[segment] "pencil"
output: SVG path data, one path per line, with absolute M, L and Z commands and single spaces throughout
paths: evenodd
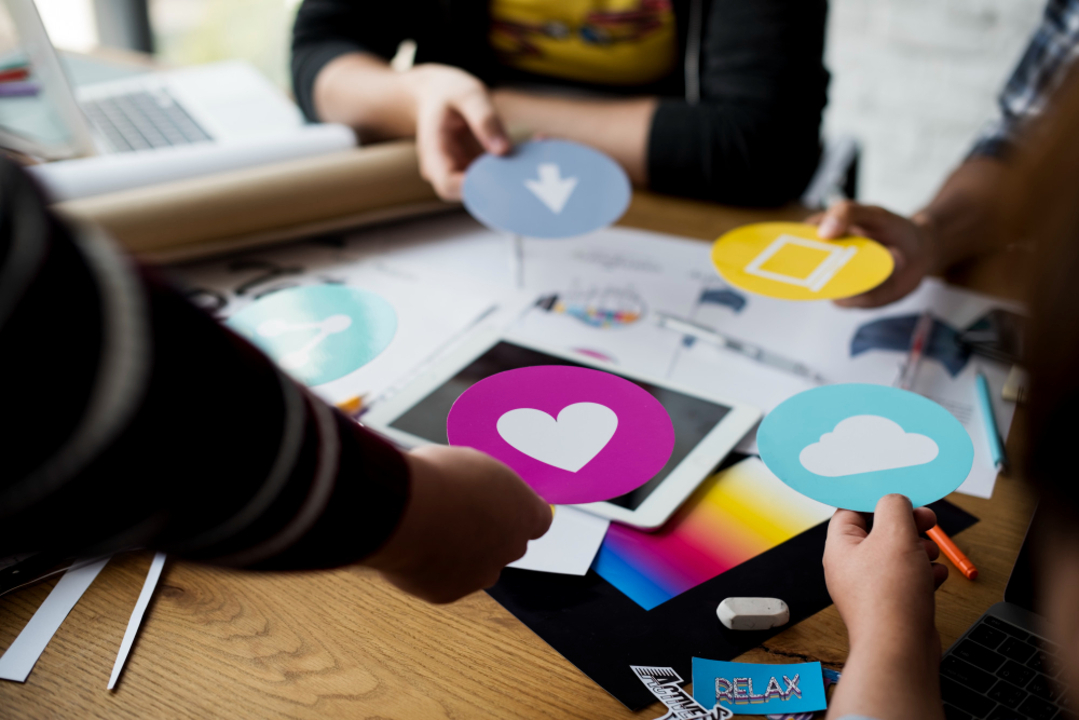
M 942 552 L 968 580 L 975 580 L 978 576 L 978 570 L 975 566 L 944 532 L 939 526 L 935 526 L 927 531 L 927 535 L 936 543 Z

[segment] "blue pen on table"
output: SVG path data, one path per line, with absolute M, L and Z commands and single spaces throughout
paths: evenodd
M 980 370 L 976 377 L 976 384 L 979 403 L 992 460 L 999 473 L 1007 468 L 1007 459 L 992 404 L 991 395 L 987 379 Z

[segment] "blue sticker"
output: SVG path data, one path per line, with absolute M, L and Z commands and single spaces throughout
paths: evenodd
M 932 503 L 960 487 L 972 468 L 974 450 L 970 437 L 958 420 L 940 405 L 917 394 L 891 387 L 867 384 L 843 384 L 815 388 L 788 399 L 765 417 L 758 431 L 758 447 L 762 460 L 779 479 L 800 493 L 827 505 L 871 513 L 882 496 L 896 492 L 907 496 L 916 507 Z
M 396 334 L 397 320 L 393 307 L 379 295 L 345 286 L 325 284 L 286 289 L 261 298 L 228 319 L 225 324 L 247 338 L 265 352 L 283 369 L 308 386 L 315 386 L 341 378 L 367 364 L 385 350 Z
M 563 238 L 577 236 L 611 225 L 623 215 L 629 203 L 631 192 L 629 180 L 620 166 L 606 155 L 581 144 L 559 140 L 529 141 L 517 146 L 509 156 L 483 155 L 468 168 L 462 191 L 464 207 L 478 220 L 491 228 L 533 238 Z
M 693 657 L 692 663 L 693 696 L 697 702 L 706 707 L 717 705 L 728 708 L 736 714 L 758 715 L 771 714 L 789 715 L 827 709 L 820 662 L 777 665 L 769 665 L 716 661 Z

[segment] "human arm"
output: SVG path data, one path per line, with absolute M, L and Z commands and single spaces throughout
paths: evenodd
M 733 0 L 715 0 L 703 26 L 701 54 L 692 78 L 700 83 L 699 99 L 634 97 L 623 100 L 590 100 L 552 97 L 495 89 L 495 106 L 508 125 L 592 144 L 616 158 L 635 182 L 661 192 L 704 198 L 733 204 L 778 205 L 798 197 L 815 169 L 819 152 L 819 128 L 828 76 L 821 63 L 826 5 L 822 0 L 760 0 L 751 4 Z M 356 60 L 337 62 L 335 58 L 362 53 L 386 61 L 393 50 L 373 50 L 367 38 L 371 31 L 381 20 L 348 15 L 350 4 L 336 0 L 307 0 L 301 9 L 294 34 L 293 72 L 296 94 L 309 117 L 347 122 L 373 138 L 409 136 L 412 129 L 407 117 L 408 93 L 386 93 L 380 79 L 342 70 L 359 67 Z M 371 109 L 379 110 L 389 94 L 402 98 L 395 121 L 381 124 L 361 115 Z M 475 72 L 494 71 L 494 58 L 487 58 Z M 399 37 L 392 19 L 385 19 L 387 37 Z M 447 184 L 443 196 L 453 197 L 454 184 Z M 409 81 L 397 77 L 398 90 Z M 343 28 L 359 28 L 348 35 Z M 426 57 L 442 57 L 429 50 Z
M 363 141 L 415 137 L 422 175 L 444 199 L 459 200 L 465 171 L 470 163 L 483 151 L 504 155 L 512 147 L 487 88 L 473 76 L 459 69 L 439 64 L 421 64 L 403 72 L 396 72 L 383 59 L 362 52 L 339 55 L 322 68 L 315 81 L 313 93 L 315 111 L 322 120 L 347 124 L 357 129 Z
M 648 138 L 657 101 L 653 96 L 625 99 L 589 99 L 534 94 L 513 90 L 494 90 L 492 94 L 494 105 L 505 126 L 513 130 L 577 141 L 595 148 L 609 155 L 623 167 L 634 184 L 643 187 L 648 187 Z
M 365 53 L 352 53 L 336 57 L 320 71 L 313 89 L 314 107 L 322 120 L 347 124 L 357 129 L 364 140 L 375 141 L 415 136 L 424 175 L 445 198 L 458 198 L 465 168 L 484 149 L 500 155 L 509 149 L 505 128 L 577 141 L 604 151 L 621 164 L 636 184 L 647 185 L 647 140 L 656 99 L 599 100 L 540 95 L 512 90 L 489 90 L 482 82 L 462 70 L 439 64 L 421 64 L 403 72 L 393 71 L 385 61 Z
M 940 273 L 956 263 L 998 250 L 1014 239 L 1003 235 L 1002 209 L 1007 205 L 1001 194 L 1009 179 L 1015 178 L 1014 151 L 1041 115 L 1052 106 L 1051 97 L 1071 69 L 1079 39 L 1079 25 L 1074 5 L 1070 0 L 1048 0 L 1044 14 L 1018 64 L 998 97 L 998 114 L 983 130 L 965 161 L 952 174 L 926 208 L 908 219 L 882 209 L 844 202 L 808 222 L 820 222 L 820 237 L 831 240 L 849 233 L 864 234 L 883 243 L 892 251 L 896 264 L 892 278 L 864 295 L 840 301 L 836 304 L 854 307 L 875 307 L 898 300 L 915 289 L 926 274 Z
M 779 205 L 798 198 L 813 174 L 819 157 L 819 131 L 829 77 L 822 60 L 827 4 L 822 0 L 714 0 L 703 24 L 700 61 L 694 69 L 699 71 L 699 98 L 693 98 L 692 87 L 686 98 L 662 98 L 656 108 L 648 140 L 648 173 L 651 188 L 659 192 L 743 205 Z
M 819 126 L 828 76 L 821 63 L 825 3 L 782 0 L 761 0 L 750 4 L 733 0 L 716 0 L 706 21 L 700 65 L 700 100 L 643 96 L 624 99 L 587 99 L 496 89 L 492 96 L 506 126 L 578 141 L 602 150 L 620 163 L 635 184 L 661 192 L 734 204 L 778 205 L 798 197 L 816 167 L 819 150 Z
M 358 3 L 345 0 L 305 0 L 298 12 L 293 31 L 292 73 L 295 96 L 309 119 L 344 123 L 356 128 L 363 142 L 415 136 L 421 172 L 442 198 L 459 200 L 464 171 L 472 160 L 483 151 L 502 155 L 511 147 L 483 84 L 465 70 L 435 63 L 422 63 L 405 72 L 395 72 L 388 63 L 402 40 L 419 35 L 440 39 L 455 33 L 441 15 L 439 3 Z
M 934 625 L 934 591 L 947 577 L 946 567 L 933 563 L 940 551 L 932 542 L 918 536 L 937 523 L 933 512 L 924 507 L 912 511 L 909 500 L 896 494 L 880 499 L 869 531 L 864 515 L 839 509 L 830 521 L 824 557 L 825 576 L 829 592 L 848 630 L 850 649 L 843 675 L 830 704 L 828 718 L 834 720 L 849 715 L 861 715 L 881 720 L 896 720 L 944 718 L 939 689 L 940 640 Z
M 284 376 L 266 356 L 192 305 L 150 269 L 141 268 L 117 251 L 96 229 L 69 227 L 50 214 L 26 175 L 6 161 L 0 163 L 0 368 L 4 373 L 3 406 L 20 425 L 5 449 L 5 471 L 0 476 L 0 557 L 39 552 L 92 556 L 145 546 L 206 563 L 267 570 L 307 569 L 366 563 L 384 570 L 391 580 L 426 599 L 443 602 L 489 584 L 550 522 L 550 509 L 503 464 L 471 451 L 455 449 L 404 455 Z M 444 535 L 436 556 L 424 549 L 432 533 Z M 430 497 L 457 498 L 437 504 L 447 512 L 431 513 Z M 466 529 L 483 522 L 483 532 Z
M 808 219 L 810 223 L 819 223 L 818 235 L 826 240 L 851 235 L 860 235 L 877 240 L 890 250 L 895 263 L 893 273 L 883 284 L 861 295 L 837 301 L 839 305 L 849 307 L 874 307 L 894 302 L 916 289 L 926 275 L 941 273 L 956 263 L 1003 248 L 1010 239 L 1002 230 L 1005 226 L 1000 192 L 1012 168 L 1005 160 L 976 155 L 969 158 L 952 173 L 934 199 L 922 210 L 908 218 L 879 207 L 844 201 L 837 203 L 826 212 Z

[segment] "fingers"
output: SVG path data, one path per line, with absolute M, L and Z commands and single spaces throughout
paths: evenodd
M 864 539 L 867 535 L 867 525 L 864 516 L 856 512 L 840 509 L 835 512 L 828 526 L 827 545 L 856 542 Z
M 913 510 L 910 500 L 901 494 L 889 494 L 880 499 L 877 504 L 874 517 L 873 533 L 880 532 L 901 539 L 910 539 L 912 543 L 918 539 L 918 533 Z
M 546 534 L 552 524 L 555 510 L 554 505 L 548 505 L 544 502 L 542 508 L 538 511 L 537 520 L 532 530 L 529 534 L 529 539 L 537 539 Z
M 849 201 L 842 201 L 835 204 L 820 216 L 816 216 L 818 227 L 818 236 L 824 239 L 836 239 L 847 234 L 850 224 L 850 216 L 853 203 Z
M 467 94 L 457 101 L 456 107 L 468 125 L 470 130 L 486 151 L 498 155 L 506 154 L 510 149 L 511 144 L 500 119 L 488 94 L 485 90 L 478 90 Z
M 892 274 L 880 285 L 862 294 L 848 298 L 839 299 L 835 301 L 836 305 L 843 307 L 860 308 L 873 308 L 889 304 L 900 299 L 915 289 L 921 281 L 921 276 L 906 272 L 908 260 L 903 251 L 895 247 L 888 247 L 894 263 Z
M 940 548 L 936 544 L 936 543 L 929 539 L 921 539 L 922 546 L 925 551 L 928 558 L 931 562 L 937 560 L 940 555 Z
M 455 176 L 452 159 L 443 149 L 438 130 L 429 126 L 432 120 L 421 121 L 417 131 L 416 141 L 422 177 L 428 181 L 440 197 L 446 200 L 456 200 L 460 198 L 460 187 L 461 179 Z
M 939 589 L 949 576 L 949 569 L 944 565 L 937 563 L 933 563 L 931 567 L 933 571 L 934 590 Z
M 925 533 L 937 525 L 937 517 L 934 511 L 927 507 L 920 507 L 913 510 L 913 514 L 917 531 L 920 534 Z
M 889 227 L 889 221 L 899 218 L 883 207 L 863 205 L 853 201 L 845 200 L 835 204 L 826 211 L 807 220 L 811 224 L 818 223 L 818 236 L 823 239 L 836 239 L 852 234 L 867 235 L 887 245 L 888 237 L 876 237 L 881 229 Z

